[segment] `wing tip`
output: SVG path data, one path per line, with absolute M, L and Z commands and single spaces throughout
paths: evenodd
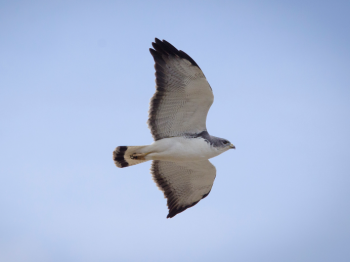
M 164 54 L 165 56 L 174 55 L 180 57 L 181 59 L 185 59 L 191 63 L 192 65 L 197 67 L 200 69 L 198 65 L 188 54 L 181 50 L 179 50 L 170 43 L 167 41 L 163 39 L 162 41 L 157 38 L 156 37 L 154 42 L 152 42 L 152 45 L 154 49 L 150 48 L 150 52 L 155 59 L 155 55 L 158 58 L 163 56 Z
M 189 205 L 173 208 L 169 207 L 169 205 L 168 203 L 169 212 L 167 216 L 167 218 L 172 218 L 178 214 L 181 213 L 187 209 L 192 207 L 196 205 L 201 200 L 197 200 L 199 201 L 194 202 Z

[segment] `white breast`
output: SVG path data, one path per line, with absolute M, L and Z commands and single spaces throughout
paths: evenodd
M 145 152 L 150 153 L 146 156 L 146 160 L 154 160 L 177 161 L 197 161 L 211 158 L 216 156 L 224 152 L 212 146 L 202 138 L 192 138 L 174 137 L 172 138 L 167 138 L 156 141 L 151 145 L 146 147 L 144 150 Z

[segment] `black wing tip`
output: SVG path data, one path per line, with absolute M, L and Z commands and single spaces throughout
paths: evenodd
M 155 41 L 151 43 L 154 49 L 150 48 L 150 51 L 154 59 L 163 57 L 161 56 L 163 55 L 167 55 L 165 56 L 174 55 L 180 57 L 180 58 L 188 60 L 192 65 L 197 67 L 200 68 L 196 62 L 186 53 L 183 51 L 176 48 L 166 40 L 162 40 L 162 41 L 155 37 Z
M 175 208 L 170 208 L 169 206 L 169 212 L 167 216 L 167 218 L 171 218 L 184 211 L 189 208 L 193 207 L 194 206 L 203 199 L 207 197 L 211 191 L 211 189 L 209 192 L 203 195 L 201 199 L 195 202 L 190 205 L 184 206 L 185 207 Z
M 167 216 L 167 218 L 172 218 L 178 214 L 186 210 L 187 209 L 192 207 L 196 205 L 196 204 L 201 200 L 197 201 L 189 205 L 176 208 L 169 208 L 169 212 Z

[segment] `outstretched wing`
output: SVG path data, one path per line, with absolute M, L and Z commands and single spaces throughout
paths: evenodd
M 216 174 L 216 169 L 208 160 L 191 162 L 173 162 L 154 160 L 152 164 L 151 173 L 152 171 L 153 178 L 160 190 L 163 191 L 164 195 L 167 199 L 167 203 L 169 211 L 167 218 L 171 218 L 189 208 L 197 204 L 202 199 L 206 197 L 210 193 Z
M 165 40 L 161 41 L 156 38 L 154 43 L 152 43 L 154 49 L 149 49 L 155 61 L 156 77 L 156 91 L 151 100 L 149 114 L 148 124 L 154 139 L 157 140 L 164 138 L 189 134 L 196 134 L 206 130 L 206 117 L 214 98 L 211 88 L 200 68 L 192 58 L 182 51 L 177 49 Z

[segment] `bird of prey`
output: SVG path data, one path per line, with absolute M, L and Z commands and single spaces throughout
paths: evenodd
M 210 135 L 207 130 L 206 125 L 207 113 L 214 100 L 212 89 L 202 71 L 195 61 L 183 51 L 177 49 L 167 41 L 162 41 L 156 38 L 149 50 L 155 61 L 156 91 L 150 102 L 148 125 L 155 141 L 153 144 L 144 146 L 118 146 L 113 153 L 113 158 L 116 166 L 122 168 L 142 163 L 146 161 L 153 160 L 151 170 L 155 182 L 166 198 L 169 211 L 167 218 L 171 218 L 196 204 L 210 193 L 216 174 L 216 168 L 207 160 L 235 147 L 228 140 Z

